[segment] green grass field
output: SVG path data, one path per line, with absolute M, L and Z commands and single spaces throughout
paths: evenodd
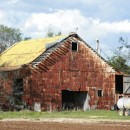
M 27 111 L 11 112 L 0 112 L 0 117 L 1 121 L 3 119 L 16 119 L 20 118 L 27 119 L 34 119 L 51 118 L 75 118 L 92 119 L 104 119 L 121 120 L 130 120 L 130 116 L 120 116 L 118 115 L 118 111 L 102 110 L 93 110 L 89 111 L 85 111 L 87 112 L 79 111 L 70 111 L 54 112 L 39 112 Z

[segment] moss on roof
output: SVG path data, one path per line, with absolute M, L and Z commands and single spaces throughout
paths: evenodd
M 60 35 L 62 36 L 57 36 L 49 38 L 46 38 L 34 40 L 21 41 L 21 42 L 15 44 L 1 54 L 0 55 L 0 66 L 3 68 L 15 68 L 15 67 L 17 68 L 25 64 L 29 64 L 30 63 L 34 60 L 46 50 L 46 45 L 48 44 L 58 42 L 56 41 L 61 40 L 66 37 L 64 36 Z

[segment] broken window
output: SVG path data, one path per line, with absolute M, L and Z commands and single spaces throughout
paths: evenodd
M 102 90 L 98 90 L 98 97 L 102 97 L 103 95 L 103 91 Z
M 78 46 L 77 42 L 72 42 L 72 51 L 78 51 Z

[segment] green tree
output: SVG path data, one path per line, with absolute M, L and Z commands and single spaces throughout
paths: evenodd
M 20 30 L 21 29 L 11 28 L 13 27 L 8 27 L 4 25 L 0 25 L 0 52 L 4 51 L 5 49 L 13 44 L 22 40 L 22 34 Z
M 123 57 L 123 59 L 125 59 L 127 64 L 129 64 L 130 62 L 130 45 L 127 38 L 120 37 L 119 40 L 120 45 L 115 52 L 115 55 Z
M 54 35 L 54 31 L 52 29 L 48 29 L 48 31 L 46 35 L 46 37 L 53 37 Z
M 130 46 L 128 42 L 128 39 L 126 38 L 120 37 L 119 40 L 120 46 L 118 46 L 114 52 L 114 54 L 110 59 L 109 57 L 108 62 L 112 65 L 114 69 L 121 71 L 125 73 L 130 74 Z
M 59 31 L 56 33 L 53 29 L 49 28 L 47 33 L 46 36 L 47 37 L 59 36 L 62 35 L 61 31 Z
M 111 65 L 111 67 L 112 65 L 114 69 L 125 73 L 128 74 L 130 74 L 130 68 L 127 64 L 127 62 L 123 57 L 119 56 L 113 56 L 109 61 L 109 62 Z
M 30 37 L 24 37 L 24 40 L 30 40 L 32 38 Z
M 61 31 L 60 31 L 56 34 L 55 35 L 55 36 L 59 36 L 62 35 Z

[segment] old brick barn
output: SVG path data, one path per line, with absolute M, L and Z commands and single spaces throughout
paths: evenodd
M 55 37 L 32 40 L 23 41 L 15 44 L 5 51 L 0 55 L 0 89 L 1 93 L 0 96 L 1 102 L 8 98 L 9 102 L 9 105 L 16 107 L 21 107 L 21 104 L 24 104 L 24 107 L 33 110 L 35 105 L 40 104 L 41 111 L 50 110 L 73 109 L 81 109 L 85 110 L 90 109 L 110 109 L 111 106 L 117 102 L 119 95 L 123 93 L 123 76 L 115 71 L 103 58 L 82 39 L 75 33 L 71 33 L 70 35 L 66 36 L 55 36 Z

